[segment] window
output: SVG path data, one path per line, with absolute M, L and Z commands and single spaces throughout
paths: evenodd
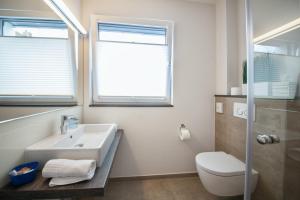
M 168 22 L 141 20 L 137 21 L 129 20 L 113 20 L 95 19 L 94 24 L 95 28 L 92 32 L 93 47 L 92 74 L 93 79 L 92 84 L 93 91 L 92 100 L 92 104 L 103 105 L 164 106 L 172 105 L 172 23 Z
M 35 37 L 42 38 L 40 37 L 49 38 L 62 38 L 67 39 L 68 37 L 68 30 L 66 25 L 64 22 L 55 20 L 37 20 L 7 19 L 3 19 L 2 21 L 3 27 L 3 31 L 2 35 L 4 36 L 23 37 Z
M 6 19 L 0 19 L 0 104 L 37 105 L 62 105 L 75 103 L 75 78 L 76 64 L 74 61 L 73 44 L 74 32 L 70 33 L 65 23 L 59 20 L 19 19 L 12 18 Z

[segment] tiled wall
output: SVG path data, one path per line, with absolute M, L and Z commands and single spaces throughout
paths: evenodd
M 256 119 L 254 128 L 255 136 L 259 133 L 275 134 L 280 137 L 281 140 L 279 144 L 265 145 L 261 145 L 254 141 L 253 155 L 254 157 L 253 162 L 255 170 L 256 168 L 260 173 L 260 179 L 257 190 L 254 195 L 255 200 L 263 200 L 267 199 L 274 200 L 296 200 L 300 199 L 300 189 L 299 191 L 300 180 L 300 104 L 299 100 L 267 100 L 260 99 L 255 101 L 256 107 Z
M 223 151 L 227 153 L 231 154 L 243 161 L 245 160 L 245 154 L 246 132 L 246 126 L 247 124 L 245 119 L 238 118 L 233 116 L 233 102 L 240 102 L 245 103 L 247 98 L 238 98 L 220 97 L 216 97 L 216 102 L 223 102 L 224 109 L 224 113 L 221 114 L 217 113 L 215 115 L 215 134 L 216 138 L 215 143 L 216 151 Z
M 264 100 L 260 99 L 255 101 L 256 108 L 254 128 L 253 149 L 253 168 L 259 172 L 259 181 L 255 192 L 253 195 L 253 200 L 279 200 L 286 199 L 293 200 L 300 199 L 300 192 L 299 188 L 300 182 L 300 101 L 270 100 Z M 224 114 L 220 114 L 216 113 L 215 117 L 216 141 L 216 151 L 224 151 L 233 155 L 243 161 L 245 160 L 246 132 L 246 120 L 234 117 L 233 114 L 233 102 L 246 102 L 246 98 L 216 97 L 216 102 L 224 102 Z M 256 136 L 258 133 L 275 134 L 281 138 L 280 144 L 264 145 L 256 143 Z

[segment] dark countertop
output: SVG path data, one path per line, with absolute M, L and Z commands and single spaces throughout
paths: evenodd
M 115 138 L 111 146 L 101 167 L 96 169 L 93 179 L 89 181 L 85 181 L 74 184 L 64 186 L 48 187 L 49 179 L 43 178 L 40 171 L 36 179 L 36 180 L 31 183 L 19 187 L 15 187 L 9 184 L 0 189 L 0 200 L 6 200 L 23 199 L 21 200 L 30 199 L 37 199 L 68 198 L 76 197 L 99 196 L 104 196 L 104 190 L 105 190 L 116 152 L 118 148 L 120 140 L 124 132 L 123 130 L 119 129 L 116 134 Z

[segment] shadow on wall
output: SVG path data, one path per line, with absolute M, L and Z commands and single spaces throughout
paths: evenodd
M 142 167 L 144 166 L 139 166 L 139 162 L 149 166 L 154 166 L 155 169 L 159 169 L 161 164 L 165 163 L 153 162 L 153 157 L 157 156 L 156 152 L 155 147 L 156 146 L 155 141 L 149 141 L 149 143 L 153 142 L 154 143 L 150 150 L 149 146 L 146 147 L 140 144 L 141 151 L 154 152 L 148 157 L 144 157 L 143 160 L 137 160 L 136 156 L 140 156 L 133 150 L 133 144 L 131 144 L 125 130 L 125 133 L 120 143 L 119 150 L 117 151 L 116 158 L 118 164 L 114 164 L 112 171 L 114 172 L 111 177 L 122 177 L 123 174 L 129 174 L 125 177 L 135 176 L 160 175 L 166 173 L 156 174 L 143 174 Z M 178 144 L 182 146 L 185 151 L 188 150 L 194 157 L 199 151 L 199 147 L 200 139 L 193 137 L 195 133 L 191 133 L 191 138 L 183 141 L 179 139 L 178 133 L 179 135 L 179 130 L 175 130 L 178 132 L 174 132 L 174 136 L 178 140 Z M 126 149 L 126 158 L 121 151 L 122 149 Z M 130 172 L 128 172 L 127 166 L 130 165 Z M 162 154 L 166 154 L 166 152 L 161 152 Z M 162 166 L 160 167 L 163 169 L 166 167 Z M 166 148 L 168 148 L 167 145 L 166 143 Z M 196 154 L 193 152 L 197 152 Z M 168 159 L 167 157 L 164 159 Z
M 116 165 L 115 163 L 113 166 L 112 171 L 116 171 L 120 173 L 113 176 L 114 177 L 122 177 L 119 175 L 126 174 L 123 170 L 125 169 L 124 165 L 129 165 L 126 163 L 130 163 L 131 168 L 130 170 L 132 174 L 132 176 L 134 176 L 141 173 L 140 172 L 135 156 L 134 158 L 134 154 L 135 155 L 132 151 L 133 151 L 131 146 L 126 135 L 126 131 L 122 138 L 118 148 L 119 150 L 117 151 L 115 160 L 118 160 L 118 164 Z M 126 149 L 127 153 L 125 158 L 122 153 L 119 151 L 122 149 Z

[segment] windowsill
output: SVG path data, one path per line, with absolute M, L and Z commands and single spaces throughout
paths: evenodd
M 247 98 L 247 95 L 213 95 L 216 97 L 226 97 L 239 98 Z
M 5 104 L 0 103 L 0 107 L 4 107 L 2 106 L 9 107 L 69 107 L 78 106 L 78 104 L 77 103 L 67 104 L 60 103 L 56 104 L 43 103 L 39 104 L 27 104 L 15 103 L 7 104 L 3 103 Z
M 153 105 L 149 104 L 90 104 L 89 107 L 174 107 L 174 105 L 168 104 L 160 104 L 162 105 L 156 104 L 158 105 L 152 104 Z

